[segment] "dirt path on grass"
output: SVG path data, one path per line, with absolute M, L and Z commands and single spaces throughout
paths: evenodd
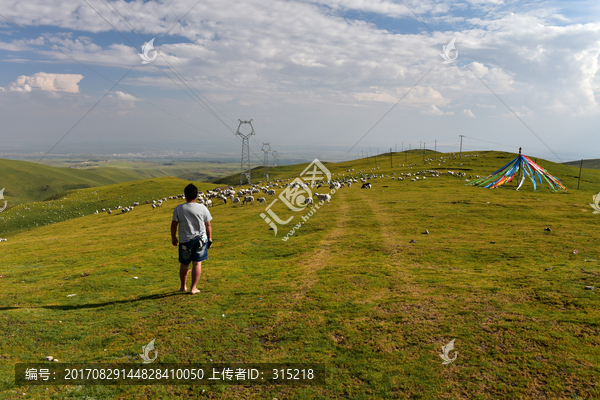
M 388 207 L 374 196 L 371 190 L 363 190 L 358 192 L 358 196 L 361 200 L 361 207 L 368 208 L 372 213 L 379 227 L 379 234 L 382 239 L 382 243 L 388 256 L 385 262 L 391 267 L 394 280 L 404 283 L 399 288 L 406 300 L 410 299 L 415 302 L 411 304 L 404 303 L 391 308 L 394 311 L 407 312 L 416 317 L 427 314 L 432 315 L 435 308 L 435 300 L 431 297 L 431 292 L 417 282 L 409 269 L 422 267 L 411 256 L 415 249 L 410 247 L 418 244 L 409 244 L 410 239 L 397 230 L 401 224 L 411 224 L 416 222 L 405 218 L 401 220 L 394 208 Z
M 332 197 L 332 204 L 320 209 L 316 212 L 335 212 L 335 220 L 327 222 L 333 224 L 316 247 L 302 257 L 302 268 L 299 278 L 300 284 L 292 297 L 296 303 L 307 297 L 307 293 L 322 279 L 319 275 L 320 271 L 327 267 L 338 268 L 343 259 L 354 263 L 369 259 L 368 249 L 345 248 L 344 243 L 350 243 L 351 237 L 350 228 L 356 229 L 357 219 L 357 212 L 366 211 L 373 215 L 371 221 L 376 222 L 375 226 L 371 225 L 364 234 L 374 238 L 380 238 L 386 260 L 376 269 L 391 270 L 395 277 L 406 283 L 403 287 L 415 297 L 421 298 L 423 293 L 411 276 L 407 268 L 414 264 L 405 254 L 410 245 L 401 241 L 400 235 L 397 231 L 398 219 L 391 210 L 385 210 L 385 205 L 377 204 L 378 200 L 371 197 L 373 192 L 355 187 L 338 190 Z M 359 272 L 360 266 L 339 272 L 354 275 Z M 319 223 L 318 216 L 310 220 L 309 223 Z M 373 255 L 380 256 L 382 252 L 380 247 Z M 371 300 L 375 300 L 384 294 L 375 294 Z
M 320 241 L 318 245 L 313 251 L 302 258 L 303 269 L 299 279 L 301 283 L 293 295 L 294 303 L 300 302 L 307 297 L 307 292 L 309 292 L 319 280 L 319 271 L 330 264 L 329 262 L 339 256 L 339 253 L 334 252 L 334 248 L 343 238 L 349 219 L 350 215 L 353 211 L 351 205 L 346 201 L 347 193 L 343 191 L 353 189 L 343 189 L 337 191 L 332 197 L 330 206 L 324 205 L 317 211 L 318 213 L 331 212 L 335 212 L 335 224 Z M 309 223 L 319 223 L 317 215 L 316 218 L 310 219 Z M 335 210 L 327 209 L 335 206 Z

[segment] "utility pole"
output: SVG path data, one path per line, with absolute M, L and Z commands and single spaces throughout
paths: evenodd
M 392 169 L 393 167 L 393 161 L 392 150 L 390 147 L 390 165 Z
M 425 160 L 425 141 L 423 144 L 423 163 Z
M 273 167 L 277 167 L 278 163 L 279 165 L 279 160 L 278 153 L 277 151 L 273 151 L 271 152 L 273 159 Z
M 435 151 L 437 154 L 437 140 L 435 140 Z
M 459 135 L 461 139 L 460 148 L 460 153 L 459 158 L 462 158 L 462 138 L 465 136 L 463 135 Z
M 244 176 L 250 186 L 251 184 L 251 172 L 249 144 L 249 137 L 256 134 L 251 123 L 252 119 L 248 121 L 243 121 L 239 118 L 239 125 L 236 134 L 242 138 L 242 151 L 241 162 L 240 185 L 243 185 Z M 242 124 L 250 124 L 251 132 L 245 134 L 240 131 Z
M 578 190 L 580 186 L 581 170 L 582 172 L 583 159 L 582 159 L 580 164 L 580 168 L 578 182 Z

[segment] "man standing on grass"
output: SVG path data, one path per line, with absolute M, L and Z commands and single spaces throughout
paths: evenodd
M 173 212 L 173 218 L 171 226 L 172 246 L 179 246 L 180 278 L 181 284 L 180 291 L 184 292 L 188 290 L 186 284 L 189 271 L 189 265 L 192 261 L 192 284 L 190 292 L 192 295 L 198 293 L 197 284 L 201 274 L 201 262 L 208 259 L 208 250 L 212 244 L 211 214 L 205 206 L 196 202 L 198 197 L 198 190 L 195 185 L 189 184 L 184 190 L 186 203 L 178 205 Z M 176 235 L 178 224 L 179 226 L 179 243 Z

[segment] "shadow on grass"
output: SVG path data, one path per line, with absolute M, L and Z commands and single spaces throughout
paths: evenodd
M 0 307 L 0 311 L 23 309 L 27 309 L 42 308 L 47 309 L 70 310 L 96 308 L 118 304 L 125 304 L 139 301 L 156 300 L 179 295 L 189 295 L 189 292 L 183 292 L 177 291 L 170 293 L 149 295 L 128 300 L 120 300 L 101 303 L 97 303 L 76 305 L 58 305 L 36 306 L 32 306 L 16 307 L 12 306 L 4 307 Z

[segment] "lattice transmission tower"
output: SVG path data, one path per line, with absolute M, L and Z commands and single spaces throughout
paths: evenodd
M 249 137 L 255 134 L 255 132 L 251 123 L 252 119 L 248 121 L 239 120 L 239 125 L 236 134 L 242 138 L 242 149 L 241 164 L 240 185 L 243 185 L 244 177 L 246 178 L 248 185 L 251 185 L 251 171 L 250 160 Z M 245 134 L 240 131 L 240 129 L 243 124 L 250 124 L 251 132 Z
M 277 151 L 272 151 L 273 165 L 275 167 L 277 167 L 279 160 L 278 154 Z
M 263 142 L 262 150 L 264 154 L 264 162 L 263 173 L 263 177 L 266 178 L 267 182 L 269 182 L 269 157 L 268 155 L 271 150 L 270 145 L 270 143 L 265 143 Z M 264 169 L 264 168 L 266 167 L 266 173 Z

